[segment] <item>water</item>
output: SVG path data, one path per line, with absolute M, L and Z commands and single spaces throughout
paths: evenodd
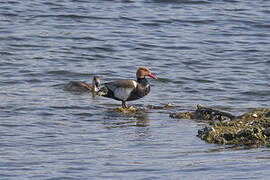
M 223 109 L 235 114 L 242 114 L 255 107 L 269 107 L 270 95 L 270 77 L 269 73 L 270 61 L 270 19 L 269 2 L 262 0 L 257 1 L 219 0 L 215 1 L 199 0 L 123 0 L 107 1 L 103 0 L 89 1 L 79 0 L 43 1 L 39 0 L 27 1 L 15 1 L 8 0 L 0 2 L 0 158 L 0 179 L 44 179 L 48 180 L 69 179 L 228 179 L 266 179 L 270 176 L 269 167 L 269 148 L 234 148 L 209 144 L 196 137 L 197 130 L 204 127 L 204 123 L 185 119 L 177 120 L 168 118 L 170 112 L 191 110 L 200 104 Z M 143 99 L 127 103 L 138 107 L 145 107 L 150 104 L 155 105 L 173 103 L 175 108 L 168 110 L 154 110 L 134 115 L 127 115 L 116 113 L 112 110 L 122 103 L 106 98 L 92 99 L 90 94 L 74 94 L 63 90 L 63 85 L 72 80 L 91 81 L 93 75 L 100 75 L 102 82 L 116 79 L 133 78 L 138 67 L 143 65 L 149 67 L 158 80 L 149 80 L 152 86 L 150 94 Z

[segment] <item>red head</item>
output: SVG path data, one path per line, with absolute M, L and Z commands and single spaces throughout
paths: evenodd
M 154 79 L 158 79 L 150 73 L 150 70 L 146 67 L 140 67 L 137 71 L 136 75 L 138 79 L 139 78 L 145 78 L 145 76 L 148 76 Z

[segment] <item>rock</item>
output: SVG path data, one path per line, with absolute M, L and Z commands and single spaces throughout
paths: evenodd
M 150 109 L 167 109 L 174 106 L 172 105 L 174 104 L 169 103 L 164 106 L 160 106 L 148 105 L 147 108 Z
M 270 145 L 270 108 L 256 109 L 252 112 L 246 113 L 240 116 L 235 116 L 229 113 L 202 106 L 203 105 L 197 105 L 197 109 L 192 112 L 174 113 L 170 114 L 170 117 L 174 118 L 197 119 L 205 121 L 208 125 L 202 129 L 198 130 L 198 137 L 210 143 L 222 144 L 239 145 L 248 145 L 246 146 L 256 145 L 257 147 L 263 145 Z
M 204 128 L 198 135 L 201 139 L 205 140 L 210 143 L 224 144 L 241 145 L 249 145 L 247 146 L 254 145 L 258 146 L 265 145 L 270 145 L 270 138 L 269 140 L 270 133 L 270 118 L 265 116 L 270 110 L 270 109 L 257 109 L 252 112 L 243 114 L 242 116 L 235 117 L 232 121 L 216 123 L 215 126 L 216 133 L 214 134 L 209 133 L 208 129 Z M 254 117 L 255 113 L 257 116 L 255 120 Z
M 172 113 L 171 112 L 170 117 L 175 118 L 181 118 L 192 119 L 196 119 L 210 121 L 220 121 L 231 120 L 235 118 L 235 116 L 229 113 L 220 111 L 208 107 L 204 107 L 198 103 L 196 111 L 192 112 L 176 113 Z
M 131 106 L 127 108 L 118 107 L 113 110 L 116 112 L 127 114 L 133 114 L 141 112 L 146 112 L 148 108 L 149 109 L 167 109 L 173 107 L 173 104 L 169 103 L 163 106 L 148 105 L 146 110 L 146 108 L 136 108 L 132 106 Z
M 127 108 L 119 107 L 118 107 L 114 110 L 117 112 L 127 114 L 133 114 L 137 112 L 138 111 L 135 107 L 131 106 Z
M 263 134 L 267 136 L 270 136 L 270 127 L 269 127 L 265 129 L 264 128 Z

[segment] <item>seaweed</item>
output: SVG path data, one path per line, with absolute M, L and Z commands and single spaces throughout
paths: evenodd
M 223 112 L 212 108 L 204 107 L 201 105 L 197 105 L 197 109 L 193 112 L 175 113 L 169 115 L 173 118 L 198 119 L 203 120 L 209 124 L 202 129 L 198 130 L 198 137 L 210 143 L 222 144 L 239 145 L 251 146 L 253 145 L 257 146 L 266 145 L 270 145 L 270 108 L 256 109 L 252 111 L 244 114 L 240 116 L 235 116 L 227 112 Z
M 147 108 L 150 109 L 167 109 L 173 107 L 173 104 L 169 103 L 167 104 L 163 106 L 162 106 L 148 105 Z
M 117 112 L 125 114 L 134 114 L 138 113 L 145 112 L 148 110 L 146 109 L 151 109 L 149 110 L 154 109 L 154 110 L 167 109 L 172 107 L 174 106 L 170 103 L 167 104 L 162 106 L 150 105 L 148 105 L 147 108 L 138 108 L 131 106 L 127 108 L 119 107 L 115 108 L 114 111 Z
M 207 107 L 203 107 L 203 106 L 199 104 L 198 103 L 197 108 L 194 112 L 190 112 L 172 113 L 171 112 L 170 117 L 174 118 L 178 118 L 195 119 L 210 121 L 214 121 L 216 120 L 220 121 L 231 120 L 235 118 L 235 116 L 227 112 L 224 112 Z

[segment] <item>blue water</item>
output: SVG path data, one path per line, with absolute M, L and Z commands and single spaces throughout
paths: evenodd
M 253 148 L 221 146 L 207 143 L 196 137 L 198 129 L 204 128 L 205 123 L 183 119 L 177 120 L 169 118 L 170 112 L 194 110 L 197 104 L 218 108 L 238 115 L 259 107 L 270 107 L 270 76 L 269 72 L 270 62 L 270 2 L 263 0 L 256 1 L 222 0 L 211 1 L 205 0 L 98 0 L 94 1 L 78 0 L 44 1 L 39 0 L 27 1 L 0 1 L 0 160 L 0 179 L 42 179 L 46 180 L 121 179 L 266 179 L 270 176 L 269 167 L 269 149 L 265 147 Z M 163 110 L 151 110 L 133 115 L 127 115 L 114 112 L 114 108 L 118 107 L 121 103 L 117 101 L 103 98 L 92 99 L 91 94 L 78 94 L 64 91 L 63 86 L 73 80 L 77 80 L 91 82 L 93 75 L 99 75 L 102 82 L 126 78 L 135 78 L 135 72 L 140 65 L 149 67 L 158 80 L 149 79 L 151 86 L 151 93 L 142 99 L 127 104 L 144 108 L 148 105 L 162 105 L 173 102 L 174 108 Z

